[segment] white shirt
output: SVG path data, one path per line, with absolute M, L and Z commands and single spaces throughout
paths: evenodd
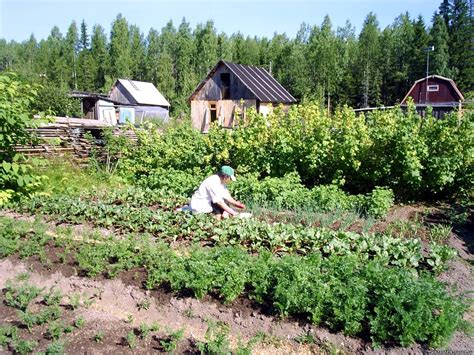
M 205 179 L 201 184 L 197 190 L 193 195 L 191 199 L 190 207 L 194 212 L 207 213 L 211 213 L 213 209 L 211 203 L 217 203 L 224 202 L 224 200 L 229 198 L 230 194 L 218 175 L 212 175 Z

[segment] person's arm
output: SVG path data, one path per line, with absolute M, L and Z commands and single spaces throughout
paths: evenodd
M 234 216 L 238 214 L 238 212 L 237 212 L 231 208 L 224 202 L 223 201 L 221 202 L 216 202 L 217 205 L 232 216 Z
M 244 209 L 247 207 L 241 202 L 234 199 L 229 195 L 226 198 L 227 201 L 231 204 L 239 208 Z

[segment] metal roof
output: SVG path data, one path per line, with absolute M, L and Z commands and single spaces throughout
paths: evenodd
M 214 74 L 220 65 L 225 65 L 261 102 L 282 103 L 296 103 L 297 101 L 285 88 L 272 77 L 270 73 L 263 68 L 254 66 L 237 64 L 220 60 L 208 74 L 206 78 L 199 84 L 189 98 L 189 100 L 192 100 L 205 84 Z
M 149 82 L 144 82 L 126 79 L 117 79 L 117 83 L 118 82 L 124 86 L 124 87 L 137 102 L 137 104 L 147 105 L 151 105 L 164 106 L 168 107 L 171 105 L 169 103 L 153 84 Z

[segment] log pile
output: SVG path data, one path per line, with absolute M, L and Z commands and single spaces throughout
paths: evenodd
M 34 143 L 27 145 L 16 146 L 15 150 L 29 156 L 40 156 L 47 157 L 68 155 L 79 163 L 85 163 L 90 155 L 93 148 L 97 150 L 100 156 L 100 151 L 103 144 L 102 131 L 111 125 L 95 120 L 57 117 L 53 123 L 42 124 L 38 127 L 30 130 Z M 125 134 L 129 139 L 136 140 L 136 134 L 132 131 L 123 132 L 119 127 L 113 127 L 113 135 Z

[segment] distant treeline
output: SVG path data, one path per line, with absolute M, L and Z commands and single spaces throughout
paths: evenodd
M 357 37 L 354 26 L 348 20 L 344 26 L 334 29 L 327 15 L 321 25 L 310 26 L 304 22 L 294 38 L 283 34 L 275 34 L 271 39 L 264 37 L 244 37 L 240 32 L 229 35 L 217 32 L 212 21 L 197 25 L 193 30 L 184 18 L 177 28 L 170 20 L 160 31 L 152 28 L 145 36 L 138 26 L 129 24 L 120 13 L 113 22 L 109 36 L 101 25 L 96 25 L 90 30 L 84 20 L 79 26 L 73 21 L 64 36 L 55 25 L 48 38 L 38 42 L 33 35 L 21 44 L 0 39 L 0 70 L 14 71 L 28 81 L 41 83 L 43 103 L 72 89 L 96 92 L 108 92 L 117 77 L 153 82 L 170 102 L 175 113 L 187 109 L 187 99 L 196 86 L 219 59 L 245 64 L 263 66 L 268 70 L 299 100 L 309 99 L 333 106 L 347 104 L 353 107 L 391 105 L 400 101 L 414 81 L 426 75 L 426 48 L 434 45 L 434 51 L 429 53 L 430 58 L 429 73 L 452 77 L 464 93 L 474 90 L 473 19 L 470 15 L 469 0 L 443 0 L 438 11 L 433 16 L 431 24 L 426 24 L 423 17 L 413 18 L 407 13 L 399 15 L 391 25 L 381 30 L 375 14 L 369 12 Z M 56 111 L 66 111 L 68 105 L 57 106 Z

